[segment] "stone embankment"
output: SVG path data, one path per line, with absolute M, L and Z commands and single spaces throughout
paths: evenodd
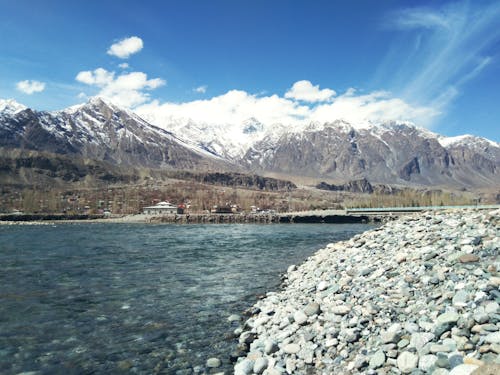
M 320 212 L 317 214 L 304 215 L 290 214 L 279 214 L 275 213 L 271 214 L 194 214 L 174 215 L 152 216 L 144 220 L 151 223 L 166 223 L 189 224 L 206 224 L 251 223 L 260 224 L 283 223 L 322 223 L 339 224 L 377 222 L 385 221 L 395 218 L 387 215 L 383 218 L 379 216 L 373 216 L 369 217 L 365 215 L 325 215 Z
M 282 291 L 269 293 L 251 309 L 252 316 L 247 320 L 241 333 L 237 352 L 233 353 L 235 374 L 432 374 L 437 375 L 500 374 L 500 299 L 499 254 L 500 210 L 488 212 L 459 211 L 424 213 L 402 218 L 343 242 L 328 245 L 298 267 L 291 266 L 285 276 Z

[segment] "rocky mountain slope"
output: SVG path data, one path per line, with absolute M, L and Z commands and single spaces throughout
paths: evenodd
M 147 121 L 130 111 L 119 108 L 99 98 L 93 98 L 88 103 L 57 112 L 36 112 L 12 100 L 0 100 L 0 147 L 33 150 L 81 157 L 106 162 L 113 165 L 168 169 L 186 169 L 230 171 L 237 170 L 261 174 L 272 173 L 316 178 L 320 181 L 336 181 L 341 183 L 366 178 L 370 183 L 415 186 L 447 186 L 456 188 L 496 187 L 500 185 L 500 144 L 486 139 L 472 136 L 444 137 L 408 123 L 388 122 L 377 124 L 352 124 L 339 120 L 330 123 L 264 124 L 252 117 L 240 124 L 218 124 L 196 123 L 189 119 L 160 119 L 147 117 Z
M 211 154 L 189 146 L 169 132 L 151 125 L 131 112 L 117 107 L 99 98 L 93 98 L 86 104 L 55 112 L 40 112 L 25 108 L 11 101 L 5 105 L 0 113 L 0 147 L 41 151 L 66 155 L 76 155 L 80 157 L 102 161 L 115 165 L 153 168 L 204 169 L 216 166 L 228 167 L 227 163 Z
M 266 137 L 253 145 L 242 158 L 251 169 L 271 171 L 290 174 L 345 180 L 347 175 L 353 178 L 366 178 L 371 182 L 427 185 L 472 186 L 497 186 L 500 182 L 500 148 L 497 143 L 478 137 L 468 136 L 455 139 L 443 137 L 410 124 L 390 122 L 358 129 L 342 120 L 326 124 L 312 124 L 300 132 L 295 131 Z

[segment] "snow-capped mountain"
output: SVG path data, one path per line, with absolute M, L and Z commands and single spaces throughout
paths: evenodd
M 486 139 L 469 135 L 457 137 L 445 137 L 407 122 L 393 122 L 353 124 L 341 120 L 325 123 L 265 124 L 252 117 L 240 123 L 228 124 L 197 123 L 189 119 L 170 118 L 160 119 L 140 117 L 131 111 L 120 108 L 100 98 L 94 98 L 85 104 L 54 112 L 37 112 L 11 101 L 1 101 L 0 122 L 0 147 L 31 149 L 63 154 L 76 154 L 85 158 L 106 161 L 114 164 L 156 168 L 201 169 L 216 166 L 220 170 L 238 167 L 248 171 L 281 173 L 293 176 L 303 176 L 344 181 L 365 178 L 374 183 L 463 187 L 496 187 L 500 185 L 500 144 Z
M 19 103 L 12 99 L 6 99 L 8 100 L 0 99 L 0 116 L 3 115 L 13 115 L 26 109 L 27 107 Z
M 270 172 L 343 180 L 365 177 L 374 182 L 408 184 L 466 186 L 494 186 L 500 183 L 500 147 L 498 143 L 483 138 L 471 136 L 445 137 L 407 122 L 393 122 L 352 124 L 341 119 L 329 123 L 307 122 L 291 124 L 263 124 L 254 118 L 239 124 L 200 124 L 187 119 L 162 119 L 152 118 L 151 121 L 193 144 L 220 156 L 237 162 L 253 171 Z
M 372 182 L 429 185 L 445 185 L 458 187 L 477 186 L 497 186 L 500 182 L 500 144 L 482 138 L 467 136 L 457 140 L 447 138 L 408 123 L 389 122 L 363 127 L 355 127 L 343 121 L 336 121 L 328 124 L 311 124 L 302 131 L 295 131 L 282 134 L 278 137 L 265 137 L 254 145 L 243 158 L 252 169 L 258 169 L 289 174 L 291 173 L 315 177 L 327 177 L 340 180 L 346 180 L 346 176 L 353 178 L 367 178 Z
M 40 112 L 27 109 L 5 113 L 0 122 L 0 146 L 45 151 L 60 154 L 74 154 L 89 159 L 105 161 L 113 164 L 159 168 L 185 168 L 206 167 L 222 162 L 213 155 L 188 145 L 168 131 L 152 126 L 130 111 L 119 108 L 100 98 L 94 98 L 85 104 L 54 112 Z
M 188 118 L 176 118 L 172 117 L 164 118 L 158 118 L 154 114 L 141 112 L 141 116 L 150 123 L 169 131 L 173 133 L 185 142 L 193 146 L 207 151 L 215 155 L 232 160 L 239 160 L 253 144 L 265 136 L 266 132 L 265 126 L 254 118 L 250 118 L 240 123 L 231 124 L 227 123 L 222 124 L 198 123 Z

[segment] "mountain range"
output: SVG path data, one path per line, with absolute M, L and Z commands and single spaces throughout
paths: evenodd
M 103 98 L 93 98 L 84 104 L 53 112 L 36 111 L 11 100 L 0 100 L 0 147 L 4 150 L 28 150 L 87 159 L 122 167 L 207 171 L 233 171 L 262 174 L 275 174 L 341 182 L 363 178 L 375 183 L 415 186 L 444 186 L 456 188 L 498 187 L 500 183 L 500 146 L 497 142 L 474 136 L 445 137 L 407 122 L 390 121 L 379 123 L 352 124 L 339 119 L 326 123 L 280 124 L 264 124 L 254 117 L 239 124 L 219 124 L 197 123 L 189 119 L 157 118 L 118 107 Z

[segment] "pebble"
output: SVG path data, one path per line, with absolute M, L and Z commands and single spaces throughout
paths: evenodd
M 479 364 L 500 362 L 500 290 L 500 278 L 497 273 L 500 268 L 498 230 L 500 226 L 500 211 L 450 210 L 423 213 L 405 216 L 345 241 L 327 245 L 299 266 L 290 266 L 283 279 L 283 288 L 278 292 L 270 293 L 251 308 L 253 315 L 241 326 L 245 328 L 238 340 L 246 351 L 235 365 L 235 373 L 290 374 L 304 375 L 315 373 L 335 374 L 360 373 L 368 375 L 412 374 L 457 375 L 472 372 Z
M 376 369 L 382 366 L 385 362 L 386 358 L 384 353 L 382 350 L 378 350 L 376 353 L 371 356 L 369 363 L 369 367 L 373 369 Z
M 459 290 L 454 296 L 452 300 L 452 304 L 457 307 L 463 307 L 467 305 L 468 297 L 469 297 L 467 292 L 463 290 Z
M 348 306 L 344 305 L 340 305 L 338 306 L 333 306 L 330 311 L 334 314 L 339 315 L 344 315 L 348 314 L 351 310 L 352 309 Z
M 272 354 L 278 351 L 279 349 L 278 345 L 275 341 L 271 340 L 267 340 L 265 343 L 264 349 L 264 353 L 268 355 Z
M 227 318 L 228 323 L 229 322 L 233 322 L 238 321 L 240 320 L 240 316 L 235 314 L 231 315 Z
M 410 352 L 406 351 L 400 354 L 397 359 L 397 366 L 400 371 L 405 374 L 407 373 L 411 373 L 413 370 L 417 368 L 418 360 L 418 355 L 416 355 Z
M 295 323 L 299 325 L 302 325 L 307 323 L 307 319 L 308 319 L 307 315 L 302 311 L 296 311 L 293 316 Z
M 480 258 L 476 255 L 472 254 L 465 254 L 463 255 L 462 255 L 458 258 L 461 263 L 467 263 L 478 262 Z
M 299 352 L 300 350 L 300 345 L 293 343 L 289 344 L 288 344 L 283 347 L 283 351 L 286 353 L 291 354 L 295 354 Z
M 382 331 L 381 335 L 381 339 L 383 343 L 394 343 L 398 341 L 401 336 L 401 330 L 402 328 L 400 324 L 396 323 L 389 327 L 387 331 Z
M 206 363 L 206 366 L 210 368 L 216 368 L 220 367 L 222 363 L 221 363 L 220 359 L 216 358 L 209 358 Z
M 468 375 L 478 368 L 478 366 L 469 364 L 462 364 L 452 369 L 449 373 L 449 375 Z
M 250 374 L 253 372 L 254 362 L 248 359 L 243 359 L 242 361 L 237 363 L 234 368 L 234 374 L 237 375 L 245 375 Z
M 500 331 L 496 331 L 496 332 L 486 335 L 484 339 L 485 341 L 485 342 L 493 344 L 500 344 Z
M 419 358 L 418 367 L 421 370 L 425 372 L 431 372 L 435 367 L 435 365 L 437 361 L 437 356 L 431 354 L 429 355 L 424 355 Z
M 308 304 L 304 310 L 304 313 L 308 316 L 316 315 L 320 313 L 320 306 L 318 303 L 314 302 L 309 304 Z
M 264 371 L 268 366 L 268 359 L 263 357 L 261 357 L 256 360 L 253 367 L 253 372 L 256 374 L 260 374 L 264 372 Z
M 322 281 L 317 285 L 316 289 L 319 291 L 323 291 L 327 289 L 328 288 L 328 284 L 327 282 L 323 280 L 324 281 Z

